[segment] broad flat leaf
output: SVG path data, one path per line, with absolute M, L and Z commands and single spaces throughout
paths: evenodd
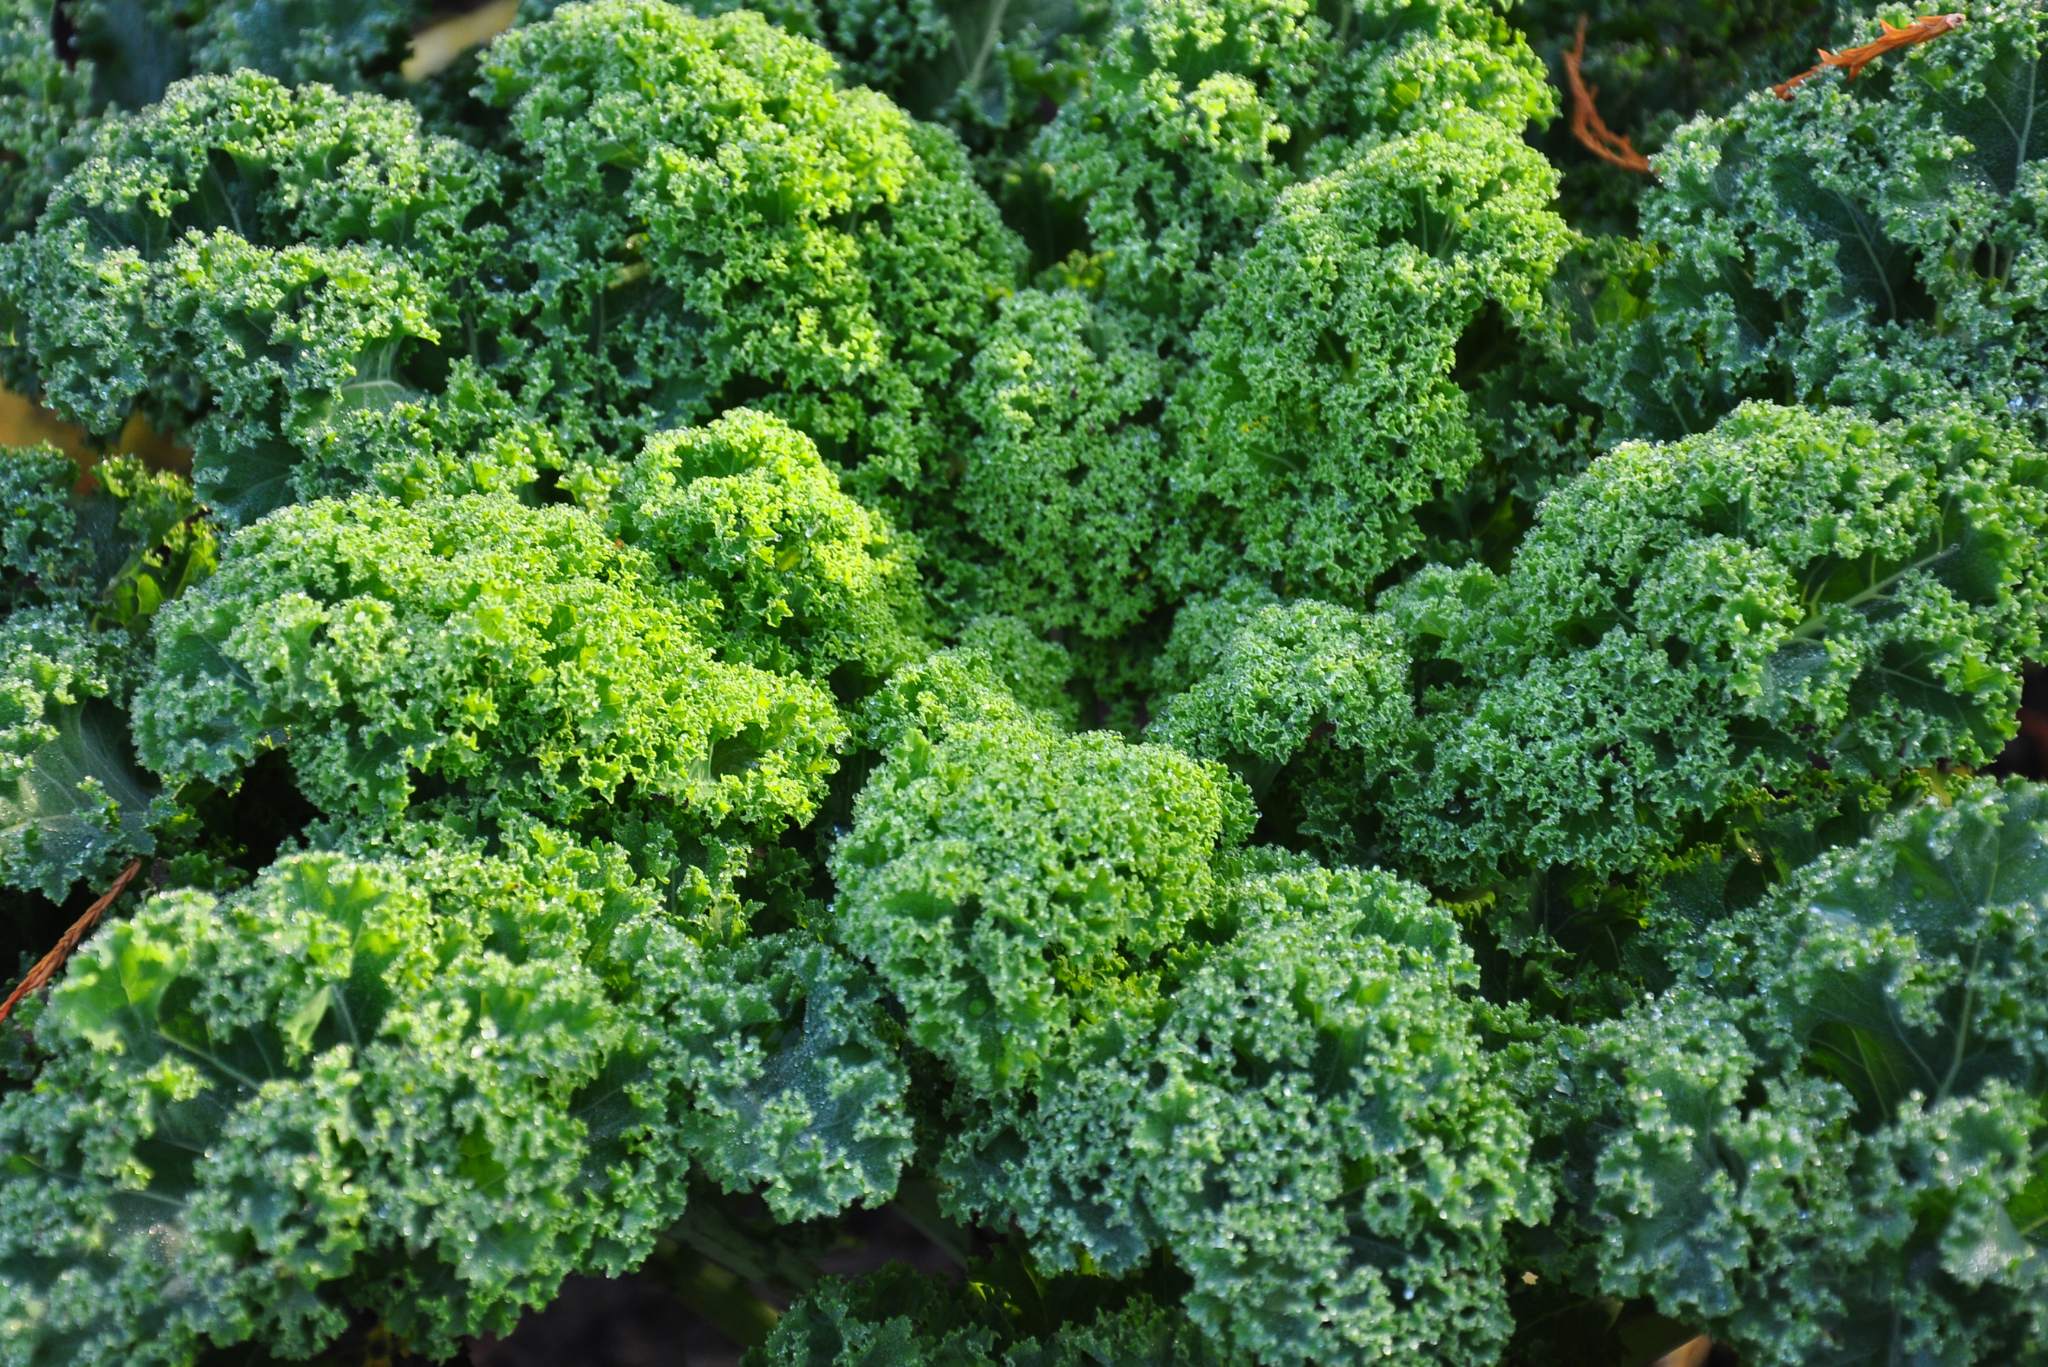
M 60 708 L 51 719 L 59 734 L 33 752 L 28 769 L 10 791 L 0 791 L 0 879 L 61 901 L 79 880 L 98 874 L 119 858 L 152 852 L 154 844 L 147 822 L 157 789 L 136 765 L 124 715 L 110 704 L 94 701 Z
M 193 482 L 201 498 L 231 526 L 246 525 L 293 501 L 292 475 L 305 454 L 286 440 L 274 439 L 258 445 L 225 437 L 216 424 L 207 424 L 196 434 Z
M 1988 1078 L 2005 1078 L 2024 1088 L 2044 1083 L 2038 1002 L 2043 961 L 2042 926 L 2048 922 L 2048 788 L 2018 783 L 1975 788 L 1947 806 L 1929 801 L 1888 821 L 1870 841 L 1814 866 L 1761 911 L 1753 949 L 1764 988 L 1795 1040 L 1804 1041 L 1810 1065 L 1847 1085 L 1869 1116 L 1889 1112 L 1915 1090 L 1934 1103 L 1978 1090 Z
M 908 108 L 926 118 L 942 114 L 950 107 L 999 127 L 1004 122 L 1011 93 L 1004 50 L 1017 43 L 1044 56 L 1052 51 L 1062 37 L 1082 29 L 1089 21 L 1082 0 L 954 0 L 939 6 L 951 30 L 951 41 L 937 57 L 905 73 L 900 96 Z
M 93 94 L 96 102 L 132 109 L 156 102 L 171 83 L 191 73 L 191 57 L 184 27 L 168 5 L 144 0 L 75 0 L 63 8 L 73 27 L 75 51 L 93 62 Z

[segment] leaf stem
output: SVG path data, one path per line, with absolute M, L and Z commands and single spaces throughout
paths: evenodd
M 42 957 L 0 1005 L 0 1022 L 4 1022 L 20 1001 L 49 982 L 104 913 L 139 873 L 143 861 L 137 856 L 122 870 L 111 886 L 86 909 L 60 937 L 55 946 Z

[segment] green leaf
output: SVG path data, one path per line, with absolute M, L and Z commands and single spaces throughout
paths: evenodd
M 48 719 L 58 733 L 30 754 L 26 769 L 14 784 L 0 789 L 0 873 L 11 883 L 36 889 L 53 900 L 62 900 L 79 880 L 104 875 L 119 860 L 155 850 L 149 823 L 158 788 L 136 764 L 126 718 L 117 707 L 95 700 L 56 708 Z
M 191 56 L 183 25 L 176 23 L 163 0 L 75 0 L 63 8 L 74 30 L 76 50 L 93 61 L 95 101 L 133 110 L 158 101 L 171 83 L 191 72 Z

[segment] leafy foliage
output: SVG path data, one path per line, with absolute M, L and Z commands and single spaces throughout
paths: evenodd
M 294 855 L 230 898 L 168 893 L 93 941 L 53 997 L 38 1030 L 51 1055 L 35 1090 L 0 1099 L 8 1155 L 0 1182 L 0 1310 L 10 1363 L 128 1354 L 135 1360 L 182 1362 L 198 1344 L 261 1341 L 303 1355 L 335 1337 L 352 1310 L 370 1310 L 430 1355 L 452 1352 L 459 1336 L 504 1327 L 577 1267 L 630 1267 L 682 1209 L 693 1154 L 728 1184 L 774 1173 L 778 1209 L 822 1214 L 895 1178 L 875 1115 L 900 1104 L 903 1074 L 883 1056 L 863 1066 L 853 1056 L 877 1025 L 849 965 L 829 968 L 823 947 L 772 946 L 733 973 L 714 972 L 659 914 L 618 850 L 586 850 L 530 828 L 503 858 L 480 858 L 454 843 L 398 860 Z M 711 1057 L 676 1048 L 668 1025 L 679 1002 L 723 1016 L 736 1052 Z M 842 1167 L 842 1128 L 806 1103 L 864 1101 L 865 1153 Z M 735 1123 L 748 1111 L 777 1120 L 767 1132 Z M 765 996 L 808 1023 L 792 1034 Z
M 1190 753 L 1222 760 L 1247 780 L 1267 824 L 1334 849 L 1347 848 L 1359 792 L 1404 757 L 1396 746 L 1413 719 L 1407 692 L 1409 661 L 1390 623 L 1380 618 L 1309 599 L 1243 606 L 1226 593 L 1212 599 L 1190 599 L 1177 620 L 1167 654 L 1189 683 L 1185 690 L 1167 695 L 1147 733 Z M 1215 629 L 1217 616 L 1233 617 L 1226 634 Z
M 830 56 L 743 11 L 699 21 L 655 0 L 603 0 L 565 8 L 548 23 L 515 29 L 487 51 L 480 94 L 506 121 L 505 140 L 523 191 L 508 210 L 518 305 L 528 320 L 510 364 L 570 421 L 622 443 L 747 401 L 787 419 L 844 467 L 868 466 L 859 491 L 929 484 L 956 422 L 947 396 L 998 291 L 1016 269 L 1016 244 L 970 179 L 960 145 L 866 90 L 840 88 Z
M 1506 1091 L 1492 1075 L 1470 1021 L 1471 960 L 1448 917 L 1418 889 L 1381 872 L 1333 871 L 1281 858 L 1255 857 L 1223 896 L 1214 949 L 1188 957 L 1170 999 L 1105 1019 L 1031 1094 L 984 1103 L 941 1161 L 961 1208 L 1014 1220 L 1047 1268 L 1124 1273 L 1164 1248 L 1192 1279 L 1184 1309 L 1230 1358 L 1280 1362 L 1370 1360 L 1410 1353 L 1489 1354 L 1509 1332 L 1498 1269 L 1508 1222 L 1540 1218 L 1548 1201 L 1543 1182 L 1525 1166 L 1528 1137 Z
M 99 626 L 140 630 L 159 606 L 211 572 L 217 558 L 216 530 L 204 517 L 188 482 L 176 474 L 149 470 L 132 455 L 100 459 L 85 476 L 71 459 L 46 446 L 0 448 L 0 492 L 9 514 L 6 531 L 0 534 L 0 602 L 12 606 L 75 604 Z
M 744 14 L 697 21 L 665 5 L 617 2 L 518 30 L 488 50 L 477 92 L 505 123 L 497 156 L 425 131 L 415 110 L 377 97 L 282 85 L 250 73 L 182 82 L 142 115 L 109 121 L 0 273 L 0 319 L 18 333 L 35 382 L 58 411 L 96 432 L 111 433 L 137 404 L 193 442 L 201 492 L 238 521 L 366 474 L 398 494 L 514 488 L 564 457 L 526 447 L 629 449 L 649 434 L 751 399 L 790 419 L 846 466 L 874 460 L 868 489 L 927 483 L 956 420 L 944 398 L 1016 261 L 1014 243 L 970 178 L 959 146 L 865 91 L 839 89 L 825 54 Z M 748 146 L 758 150 L 751 169 L 729 160 Z
M 72 461 L 54 448 L 44 445 L 0 448 L 0 499 L 4 499 L 5 525 L 0 530 L 0 600 L 10 608 L 46 600 L 52 586 L 67 586 L 79 576 L 82 556 L 71 493 L 79 472 Z
M 1410 645 L 1422 714 L 1415 764 L 1390 774 L 1389 823 L 1403 852 L 1456 881 L 1519 865 L 1571 864 L 1597 872 L 1637 869 L 1752 808 L 1825 808 L 1841 790 L 1940 762 L 1985 763 L 2011 733 L 2018 663 L 2038 653 L 2044 613 L 2037 566 L 2048 481 L 2039 453 L 1988 422 L 1955 410 L 1882 426 L 1848 415 L 1750 405 L 1699 438 L 1620 447 L 1551 495 L 1507 572 L 1430 571 L 1403 587 L 1391 609 Z
M 1079 207 L 1110 298 L 1139 310 L 1168 337 L 1194 325 L 1221 283 L 1217 266 L 1248 245 L 1277 195 L 1296 182 L 1334 167 L 1352 144 L 1432 125 L 1441 112 L 1480 111 L 1514 132 L 1552 105 L 1528 50 L 1484 0 L 1412 5 L 1356 0 L 1329 6 L 1237 0 L 1131 0 L 1120 6 L 1091 80 L 1055 117 L 1036 146 L 1055 194 Z
M 601 831 L 640 825 L 648 857 L 695 842 L 767 834 L 811 814 L 845 730 L 829 698 L 808 681 L 716 660 L 676 608 L 649 585 L 645 557 L 616 545 L 595 521 L 570 508 L 530 509 L 504 496 L 475 495 L 405 506 L 374 496 L 290 506 L 239 534 L 214 578 L 165 609 L 156 631 L 157 664 L 134 704 L 143 761 L 175 782 L 233 783 L 263 752 L 283 750 L 297 787 L 320 813 L 375 823 L 397 822 L 416 806 L 460 811 L 490 823 L 527 815 Z
M 1543 285 L 1567 242 L 1564 226 L 1546 206 L 1556 187 L 1549 167 L 1500 123 L 1475 115 L 1441 130 L 1431 127 L 1374 144 L 1331 174 L 1286 193 L 1195 341 L 1199 362 L 1175 400 L 1186 464 L 1175 485 L 1183 517 L 1221 521 L 1216 539 L 1192 552 L 1178 576 L 1200 586 L 1242 557 L 1297 591 L 1363 601 L 1378 575 L 1421 544 L 1414 510 L 1477 465 L 1481 452 L 1455 375 L 1461 339 L 1489 308 L 1510 320 L 1539 309 Z
M 959 643 L 898 671 L 855 714 L 856 743 L 860 749 L 877 755 L 892 753 L 914 731 L 933 739 L 978 722 L 1026 722 L 1046 732 L 1072 731 L 1076 715 L 1066 692 L 1072 673 L 1072 662 L 1063 650 L 1036 637 L 1024 623 L 1012 618 L 978 618 L 963 629 Z
M 106 875 L 122 858 L 153 850 L 150 822 L 157 786 L 136 765 L 120 704 L 130 683 L 119 660 L 71 610 L 18 608 L 0 622 L 0 880 L 59 900 L 79 879 Z
M 140 108 L 158 101 L 173 82 L 190 75 L 252 69 L 293 84 L 316 81 L 348 90 L 393 86 L 412 30 L 429 9 L 413 0 L 70 0 L 61 5 L 9 0 L 0 18 L 0 127 L 7 128 L 7 156 L 0 156 L 0 229 L 12 232 L 33 223 L 53 183 L 82 156 L 82 147 L 96 123 L 108 113 Z
M 96 467 L 87 493 L 73 461 L 48 447 L 0 448 L 0 494 L 9 518 L 0 546 L 0 684 L 0 883 L 60 901 L 79 880 L 105 878 L 122 859 L 155 850 L 154 828 L 171 818 L 173 805 L 136 762 L 126 708 L 141 671 L 134 664 L 135 639 L 162 604 L 211 571 L 216 553 L 212 529 L 198 518 L 190 487 L 175 475 L 151 473 L 131 458 L 111 458 Z
M 1852 83 L 1832 70 L 1806 83 L 1789 102 L 1759 92 L 1723 117 L 1686 126 L 1659 160 L 1661 183 L 1644 201 L 1644 239 L 1655 252 L 1641 276 L 1616 284 L 1642 298 L 1641 322 L 1605 343 L 1598 390 L 1624 434 L 1665 436 L 1700 429 L 1744 399 L 1859 405 L 1881 417 L 1945 403 L 1966 392 L 1982 405 L 2014 410 L 2043 431 L 2038 397 L 2048 376 L 2040 247 L 2048 137 L 2039 78 L 2048 20 L 2037 5 L 1997 0 L 1972 10 L 1964 28 L 1878 63 Z
M 603 1229 L 601 1203 L 558 1199 L 581 1184 L 586 1126 L 574 1115 L 576 1094 L 595 1082 L 616 1039 L 599 1032 L 600 985 L 573 957 L 491 949 L 464 916 L 438 915 L 429 895 L 394 869 L 315 856 L 287 862 L 225 906 L 202 894 L 167 895 L 97 939 L 59 987 L 41 1026 L 54 1056 L 36 1093 L 6 1099 L 5 1312 L 17 1361 L 109 1353 L 126 1344 L 178 1362 L 203 1338 L 232 1343 L 259 1333 L 303 1354 L 340 1331 L 348 1283 L 422 1329 L 447 1316 L 432 1342 L 504 1319 L 523 1297 L 549 1289 Z M 64 1290 L 88 1277 L 107 1290 L 89 1301 Z
M 2042 916 L 2048 913 L 2048 791 L 2029 783 L 1978 783 L 1890 818 L 1866 841 L 1817 860 L 1756 909 L 1720 927 L 1701 949 L 1697 979 L 1590 1033 L 1572 1070 L 1574 1101 L 1557 1105 L 1585 1203 L 1568 1225 L 1601 1287 L 1706 1325 L 1761 1363 L 1870 1359 L 1929 1352 L 1955 1362 L 2024 1360 L 2048 1346 L 2041 1290 L 2048 1282 L 2043 1145 L 2048 1142 L 2048 1019 L 2041 1010 Z
M 1109 638 L 1128 631 L 1157 606 L 1164 588 L 1157 561 L 1172 509 L 1165 496 L 1169 451 L 1157 426 L 1166 369 L 1139 319 L 1073 290 L 1024 291 L 1009 297 L 976 356 L 962 403 L 975 427 L 958 493 L 966 528 L 992 550 L 981 568 L 961 571 L 970 583 L 979 578 L 974 596 L 993 610 L 1018 614 L 1042 628 Z
M 0 377 L 74 426 L 61 446 L 0 447 L 0 962 L 40 965 L 0 1023 L 0 1366 L 456 1357 L 591 1273 L 661 1279 L 757 1364 L 1641 1362 L 1703 1332 L 1751 1363 L 2033 1363 L 2048 1344 L 2048 788 L 1999 778 L 2048 629 L 2048 364 L 2040 341 L 2041 9 L 2001 0 L 1769 97 L 1815 42 L 1866 44 L 1879 20 L 1814 0 L 1594 8 L 1587 71 L 1657 174 L 1624 188 L 1572 160 L 1543 75 L 1573 16 L 1486 0 L 589 0 L 527 0 L 512 30 L 420 85 L 398 73 L 416 0 L 0 0 Z M 918 1256 L 849 1278 L 878 1231 Z
M 842 955 L 802 934 L 786 933 L 711 951 L 690 980 L 675 983 L 661 1013 L 693 1100 L 679 1130 L 708 1177 L 729 1191 L 761 1190 L 775 1218 L 787 1221 L 827 1217 L 856 1204 L 879 1204 L 890 1198 L 913 1148 L 904 1069 L 896 1051 L 895 1032 L 872 977 Z
M 896 744 L 862 790 L 852 827 L 833 852 L 835 936 L 871 963 L 909 1011 L 908 1033 L 980 1090 L 1028 1087 L 1098 1006 L 1097 997 L 1149 996 L 1151 967 L 1169 952 L 1213 896 L 1212 856 L 1245 821 L 1244 798 L 1222 771 L 1161 747 L 1134 745 L 1106 732 L 1067 737 L 1025 720 L 966 721 L 934 738 L 913 729 Z
M 0 317 L 30 358 L 41 397 L 60 413 L 95 433 L 112 435 L 137 406 L 193 443 L 198 491 L 224 517 L 245 522 L 297 497 L 292 481 L 300 465 L 379 427 L 384 409 L 421 399 L 450 361 L 442 342 L 462 333 L 461 298 L 491 237 L 473 219 L 498 192 L 497 166 L 464 146 L 423 133 L 416 113 L 396 103 L 309 85 L 295 90 L 246 72 L 180 83 L 159 105 L 98 128 L 86 160 L 58 185 L 34 231 L 14 241 L 0 264 Z
M 610 520 L 623 540 L 654 555 L 669 570 L 663 581 L 684 612 L 728 659 L 823 681 L 842 671 L 862 680 L 877 679 L 917 656 L 924 607 L 909 555 L 885 522 L 846 495 L 808 438 L 778 418 L 737 408 L 707 426 L 654 435 L 624 473 Z
M 1019 0 L 772 0 L 755 8 L 782 30 L 817 41 L 836 57 L 849 84 L 864 85 L 886 95 L 916 118 L 945 122 L 985 161 L 984 180 L 1001 180 L 1047 104 L 1055 106 L 1080 83 L 1087 44 L 1107 23 L 1109 5 L 1101 0 Z M 700 0 L 690 7 L 702 15 L 742 8 L 727 0 Z M 553 6 L 522 0 L 522 14 L 534 14 Z
M 50 10 L 35 0 L 9 0 L 0 10 L 0 124 L 7 153 L 0 156 L 0 231 L 15 232 L 32 222 L 51 185 L 66 167 L 66 136 L 87 117 L 91 102 L 89 75 L 65 64 L 58 54 L 50 29 Z

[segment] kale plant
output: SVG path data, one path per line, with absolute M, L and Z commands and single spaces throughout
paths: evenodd
M 429 11 L 414 0 L 0 0 L 0 419 L 34 404 L 37 439 L 0 445 L 0 1367 L 477 1361 L 625 1275 L 757 1367 L 1644 1363 L 1691 1339 L 1743 1364 L 2048 1362 L 2048 385 L 2046 16 L 2029 0 L 1928 17 L 1806 0 L 1594 8 L 1578 55 L 1575 10 L 1483 0 L 524 0 L 501 33 L 428 78 L 406 56 Z M 1546 70 L 1567 52 L 1649 174 L 1585 158 Z

